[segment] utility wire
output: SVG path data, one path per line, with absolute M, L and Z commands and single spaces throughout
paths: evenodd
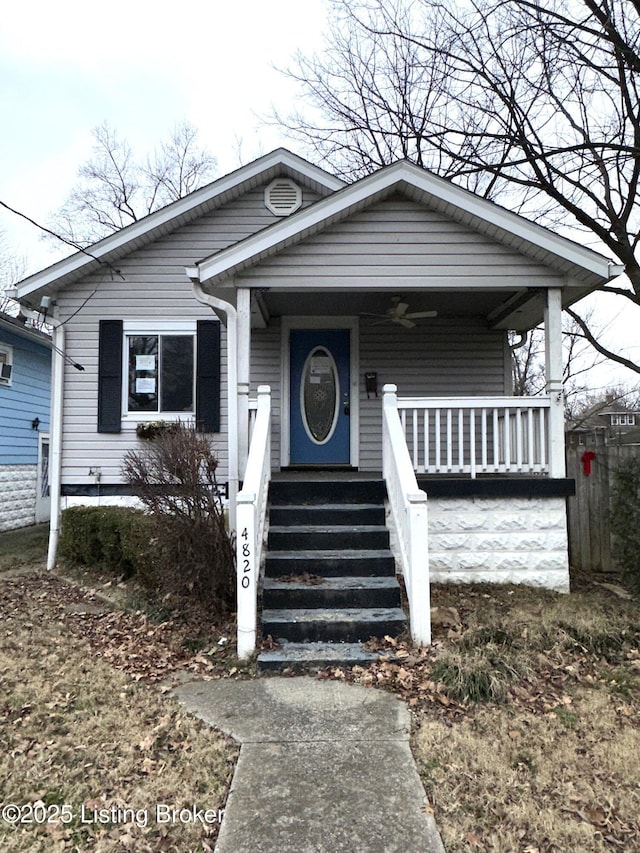
M 12 207 L 0 199 L 0 206 L 25 220 L 37 228 L 87 256 L 102 266 L 107 267 L 110 271 L 112 280 L 115 273 L 119 277 L 126 282 L 125 276 L 109 262 L 99 258 L 75 242 L 68 239 L 48 228 L 42 225 L 28 215 L 21 212 Z M 84 371 L 84 367 L 73 359 L 54 344 L 51 339 L 51 347 L 66 360 L 68 364 L 80 371 Z M 97 287 L 83 302 L 77 310 L 61 324 L 62 326 L 78 313 L 97 292 Z M 46 323 L 46 310 L 43 317 Z
M 77 243 L 64 237 L 39 223 L 27 215 L 17 210 L 1 200 L 0 201 L 0 206 L 12 213 L 22 218 L 39 229 L 59 240 L 77 251 L 86 255 L 101 265 L 110 269 L 112 273 L 118 275 L 124 282 L 126 280 L 122 273 L 109 262 L 99 258 Z

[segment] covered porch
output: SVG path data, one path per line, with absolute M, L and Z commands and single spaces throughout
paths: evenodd
M 229 459 L 237 454 L 238 491 L 231 490 L 231 516 L 238 536 L 239 602 L 239 644 L 244 655 L 255 649 L 261 569 L 263 565 L 269 484 L 274 473 L 290 470 L 325 471 L 328 479 L 336 468 L 362 474 L 382 472 L 396 562 L 403 575 L 409 603 L 411 633 L 415 643 L 430 643 L 429 587 L 431 542 L 438 539 L 429 528 L 428 501 L 431 486 L 451 480 L 486 484 L 490 481 L 565 481 L 564 453 L 561 332 L 561 289 L 552 287 L 532 295 L 545 322 L 547 386 L 545 394 L 535 398 L 513 397 L 509 392 L 509 353 L 504 329 L 492 328 L 478 307 L 500 302 L 500 293 L 474 300 L 474 294 L 465 294 L 466 315 L 446 316 L 445 297 L 418 300 L 416 293 L 404 298 L 413 305 L 410 313 L 437 312 L 435 317 L 416 318 L 409 329 L 386 319 L 384 311 L 366 311 L 373 301 L 365 294 L 350 294 L 351 303 L 363 309 L 351 317 L 328 312 L 326 302 L 316 297 L 316 314 L 301 314 L 296 293 L 287 293 L 290 315 L 274 312 L 282 301 L 244 287 L 235 290 L 235 313 L 226 313 L 231 357 L 235 322 L 237 433 L 229 432 Z M 347 414 L 350 443 L 349 461 L 341 465 L 290 465 L 291 443 L 285 433 L 291 428 L 292 397 L 303 398 L 304 388 L 293 383 L 291 342 L 294 329 L 346 329 L 350 342 L 347 401 L 339 377 L 331 387 L 337 415 Z M 453 335 L 459 339 L 478 336 L 473 345 L 447 370 L 447 354 L 427 344 Z M 371 361 L 362 359 L 370 342 L 380 336 L 385 342 L 371 371 Z M 449 394 L 419 395 L 414 391 L 439 385 L 449 386 Z M 408 349 L 414 354 L 422 348 L 428 357 L 421 365 L 402 353 L 408 338 Z M 502 388 L 505 393 L 472 395 L 470 386 Z M 279 358 L 273 371 L 273 360 L 262 356 L 268 345 Z M 487 380 L 482 373 L 487 363 L 496 374 Z M 442 364 L 435 380 L 429 360 Z M 392 294 L 384 293 L 379 301 L 382 310 Z M 234 400 L 234 386 L 228 385 L 229 400 Z M 399 390 L 403 386 L 415 393 L 405 396 Z M 264 363 L 271 363 L 271 374 L 267 376 Z M 425 307 L 436 302 L 442 307 L 435 309 Z
M 337 424 L 346 415 L 350 446 L 348 457 L 305 463 L 374 471 L 382 470 L 382 398 L 385 385 L 395 385 L 397 408 L 413 469 L 418 476 L 545 476 L 557 478 L 565 477 L 562 386 L 561 289 L 551 288 L 528 295 L 546 329 L 546 393 L 535 397 L 514 397 L 511 392 L 511 354 L 505 330 L 517 319 L 512 313 L 501 323 L 495 318 L 504 311 L 505 293 L 446 292 L 410 293 L 397 298 L 393 292 L 322 294 L 237 291 L 238 314 L 238 469 L 241 480 L 249 447 L 241 438 L 251 434 L 257 403 L 255 387 L 268 383 L 274 394 L 272 413 L 275 442 L 271 463 L 274 471 L 306 464 L 293 456 L 291 434 L 298 399 L 305 396 L 304 381 L 320 384 L 319 376 L 305 376 L 293 366 L 294 348 L 303 346 L 302 363 L 313 345 L 292 337 L 301 329 L 344 330 L 348 338 L 348 367 L 321 391 L 332 396 Z M 395 321 L 392 312 L 399 298 L 409 309 L 403 324 Z M 323 350 L 335 365 L 338 359 L 324 346 Z

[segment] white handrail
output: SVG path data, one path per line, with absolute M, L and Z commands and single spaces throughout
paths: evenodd
M 393 522 L 397 535 L 409 606 L 410 628 L 413 642 L 420 645 L 429 645 L 431 640 L 430 603 L 428 550 L 427 497 L 418 487 L 398 410 L 397 387 L 390 384 L 383 387 L 383 471 Z
M 237 597 L 237 652 L 240 659 L 248 658 L 255 651 L 257 627 L 257 597 L 266 515 L 268 491 L 271 472 L 271 433 L 270 429 L 271 413 L 270 386 L 259 386 L 256 415 L 253 427 L 243 485 L 237 499 L 237 539 L 236 543 Z
M 549 397 L 454 397 L 420 398 L 408 397 L 397 400 L 404 435 L 408 443 L 413 468 L 417 473 L 438 474 L 463 473 L 475 478 L 478 473 L 514 473 L 549 474 L 553 461 L 550 457 L 549 426 L 551 401 Z

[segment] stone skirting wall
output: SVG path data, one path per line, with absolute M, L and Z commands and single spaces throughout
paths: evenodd
M 568 543 L 565 499 L 560 497 L 548 498 L 469 498 L 433 498 L 428 501 L 429 546 L 430 577 L 432 582 L 481 582 L 518 583 L 564 591 L 569 591 Z
M 0 532 L 30 525 L 35 523 L 36 496 L 37 484 L 37 465 L 9 465 L 0 467 Z

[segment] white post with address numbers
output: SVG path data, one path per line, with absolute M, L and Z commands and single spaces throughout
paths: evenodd
M 237 652 L 240 659 L 248 658 L 255 651 L 257 627 L 257 596 L 271 467 L 270 421 L 271 411 L 270 386 L 259 386 L 257 408 L 251 440 L 243 486 L 237 498 L 237 511 L 236 515 L 237 529 L 236 552 L 237 589 Z

